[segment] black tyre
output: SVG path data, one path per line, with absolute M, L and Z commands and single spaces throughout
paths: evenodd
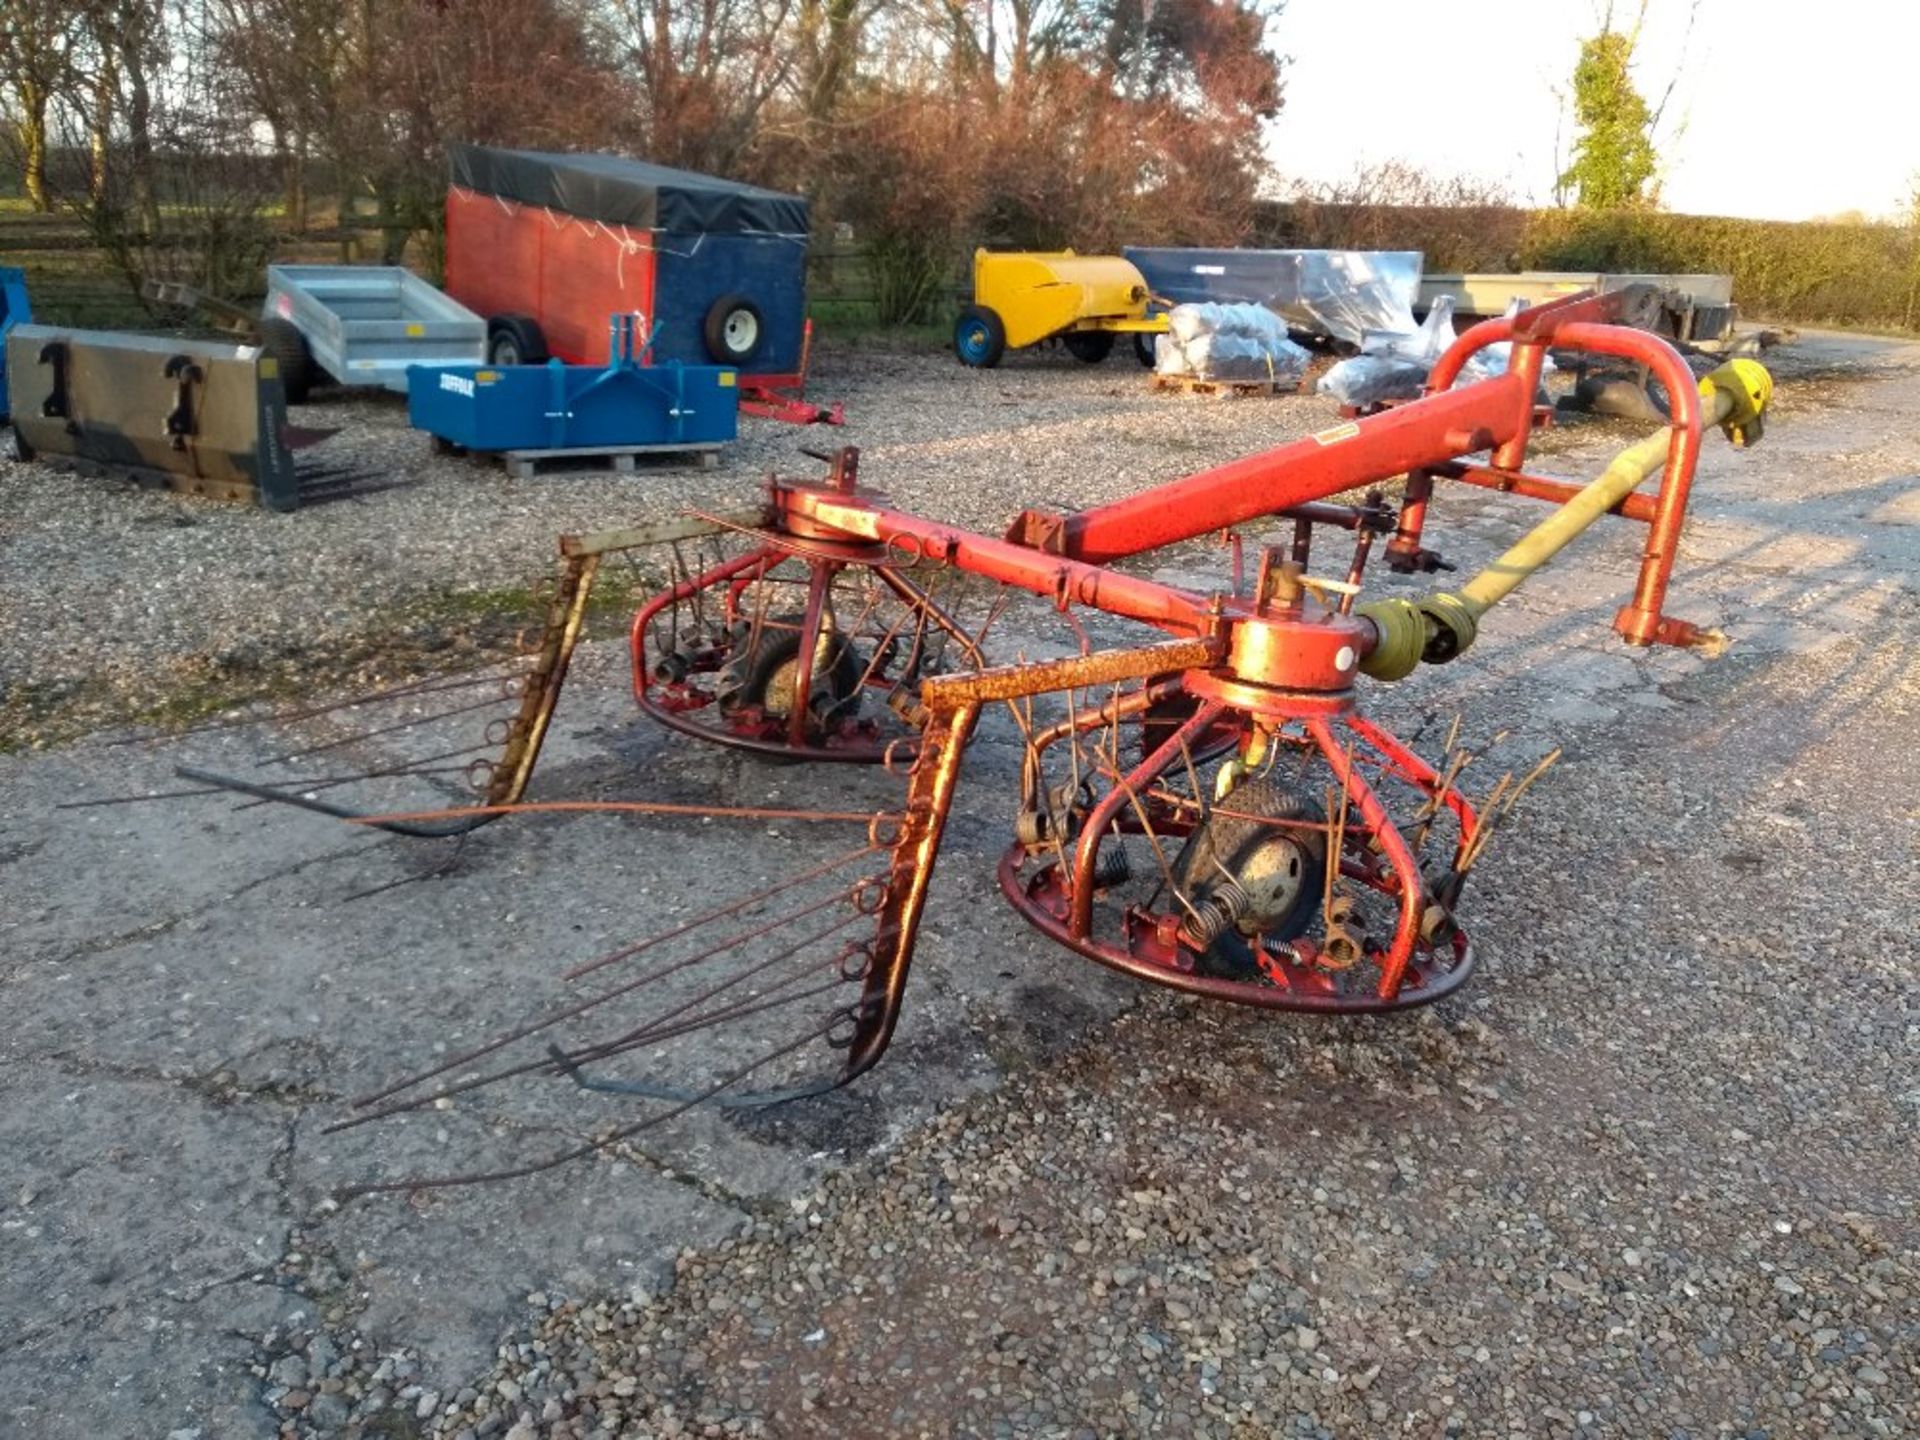
M 992 368 L 998 366 L 1005 353 L 1006 343 L 1004 327 L 998 315 L 990 307 L 970 306 L 963 310 L 955 325 L 953 341 L 956 357 L 971 368 Z
M 301 404 L 307 400 L 315 380 L 317 370 L 306 338 L 290 321 L 276 317 L 265 317 L 259 323 L 258 330 L 263 351 L 275 360 L 287 404 Z
M 5 450 L 6 457 L 18 463 L 32 462 L 36 454 L 17 428 L 9 428 Z
M 1650 379 L 1643 384 L 1631 378 L 1616 375 L 1602 374 L 1584 377 L 1578 384 L 1568 408 L 1654 426 L 1668 424 L 1670 417 L 1669 404 L 1665 389 L 1658 381 Z
M 790 716 L 797 673 L 803 618 L 799 613 L 773 617 L 761 627 L 754 647 L 732 659 L 722 680 L 721 705 L 728 709 L 755 705 L 776 718 Z M 841 634 L 824 635 L 825 655 L 817 650 L 810 706 L 810 733 L 818 733 L 828 722 L 852 718 L 858 712 L 864 668 L 853 643 Z
M 744 367 L 760 352 L 766 340 L 766 326 L 763 314 L 756 304 L 744 296 L 726 295 L 715 301 L 704 319 L 703 334 L 706 349 L 716 363 Z
M 537 322 L 524 315 L 509 314 L 496 317 L 490 321 L 488 331 L 487 362 L 500 367 L 544 364 L 550 358 L 543 332 Z
M 1076 359 L 1089 364 L 1097 364 L 1106 360 L 1114 348 L 1115 338 L 1111 332 L 1099 331 L 1072 331 L 1063 336 L 1065 347 Z
M 1158 335 L 1151 333 L 1135 333 L 1133 340 L 1134 352 L 1139 363 L 1146 368 L 1153 368 L 1156 364 Z
M 1235 814 L 1212 814 L 1189 838 L 1174 867 L 1183 891 L 1198 905 L 1229 875 L 1254 898 L 1245 920 L 1259 936 L 1283 941 L 1297 938 L 1309 927 L 1322 899 L 1328 860 L 1324 812 L 1310 801 L 1267 779 L 1250 779 L 1235 787 L 1218 806 Z M 1209 973 L 1237 979 L 1255 979 L 1260 971 L 1249 936 L 1231 927 L 1218 936 L 1200 960 Z M 1283 825 L 1264 823 L 1277 820 L 1298 823 Z

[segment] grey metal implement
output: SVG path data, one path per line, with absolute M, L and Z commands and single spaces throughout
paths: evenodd
M 297 467 L 293 451 L 333 433 L 290 428 L 276 362 L 253 346 L 26 324 L 14 327 L 5 337 L 16 444 L 23 459 L 41 456 L 189 493 L 287 511 L 315 501 L 379 487 L 342 468 Z

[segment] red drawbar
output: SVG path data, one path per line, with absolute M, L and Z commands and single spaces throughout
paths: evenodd
M 603 225 L 452 187 L 447 200 L 446 291 L 483 318 L 522 313 L 539 321 L 551 355 L 572 364 L 606 365 L 610 359 L 608 317 L 621 313 L 653 314 L 656 259 L 650 232 Z

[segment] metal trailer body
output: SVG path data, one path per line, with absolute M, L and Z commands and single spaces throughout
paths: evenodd
M 32 318 L 26 288 L 24 271 L 17 267 L 0 266 L 0 423 L 5 423 L 9 415 L 9 396 L 5 339 L 8 332 L 17 325 L 30 322 Z
M 674 361 L 643 367 L 625 358 L 608 367 L 569 366 L 556 359 L 543 365 L 416 367 L 409 392 L 409 424 L 454 445 L 481 452 L 559 450 L 596 451 L 721 445 L 737 438 L 738 373 L 728 367 L 683 365 Z
M 479 363 L 485 359 L 486 326 L 482 319 L 456 300 L 401 267 L 302 265 L 270 265 L 263 318 L 284 320 L 299 330 L 315 363 L 342 386 L 378 386 L 404 395 L 409 366 Z
M 9 331 L 4 345 L 13 400 L 15 448 L 22 460 L 41 456 L 190 494 L 284 510 L 369 488 L 343 469 L 296 468 L 293 451 L 332 432 L 299 432 L 288 427 L 277 361 L 254 346 L 22 324 Z
M 1638 286 L 1652 286 L 1659 303 L 1643 327 L 1687 345 L 1710 346 L 1729 339 L 1738 316 L 1731 276 L 1708 274 L 1607 274 L 1583 272 L 1532 271 L 1509 273 L 1426 274 L 1419 282 L 1418 308 L 1424 314 L 1441 295 L 1453 296 L 1456 317 L 1479 319 L 1502 315 L 1516 298 L 1530 308 L 1588 290 L 1610 293 Z
M 974 253 L 971 295 L 956 321 L 953 342 L 957 359 L 973 368 L 996 366 L 1007 349 L 1023 349 L 1051 339 L 1062 339 L 1075 357 L 1096 364 L 1110 353 L 1117 335 L 1132 334 L 1142 363 L 1151 363 L 1150 338 L 1166 331 L 1166 314 L 1156 312 L 1146 279 L 1132 263 L 1119 256 L 1081 255 L 1071 250 L 1052 252 L 992 252 L 980 247 Z
M 1422 252 L 1285 249 L 1233 249 L 1126 247 L 1121 253 L 1141 271 L 1156 298 L 1172 303 L 1241 303 L 1262 305 L 1278 314 L 1297 332 L 1358 346 L 1369 331 L 1411 329 L 1423 262 Z
M 612 315 L 638 313 L 648 317 L 654 362 L 732 366 L 750 389 L 796 388 L 803 382 L 809 213 L 805 199 L 729 180 L 611 155 L 542 153 L 457 144 L 451 148 L 452 181 L 447 200 L 446 281 L 448 291 L 485 318 L 497 338 L 508 321 L 524 326 L 517 358 L 598 366 L 611 361 L 607 322 Z

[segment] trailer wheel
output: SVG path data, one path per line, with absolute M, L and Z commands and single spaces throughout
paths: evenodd
M 956 322 L 953 342 L 956 355 L 962 363 L 975 368 L 993 368 L 999 364 L 1004 354 L 1006 344 L 1004 326 L 999 316 L 990 307 L 968 306 L 961 314 Z
M 500 367 L 543 364 L 550 358 L 547 344 L 538 323 L 530 317 L 516 314 L 496 316 L 489 322 L 487 353 L 488 363 Z
M 1137 333 L 1133 336 L 1133 346 L 1136 357 L 1141 365 L 1150 369 L 1155 367 L 1157 360 L 1157 335 L 1150 333 Z
M 286 401 L 289 405 L 303 403 L 308 399 L 315 377 L 315 367 L 308 341 L 295 325 L 282 318 L 269 316 L 259 320 L 258 329 L 262 349 L 275 360 Z
M 1110 331 L 1072 331 L 1063 336 L 1065 347 L 1069 353 L 1084 363 L 1097 364 L 1105 361 L 1114 349 L 1115 337 Z
M 709 310 L 704 323 L 704 340 L 710 356 L 720 364 L 745 366 L 762 347 L 766 329 L 763 316 L 758 306 L 744 296 L 726 295 L 717 300 Z

